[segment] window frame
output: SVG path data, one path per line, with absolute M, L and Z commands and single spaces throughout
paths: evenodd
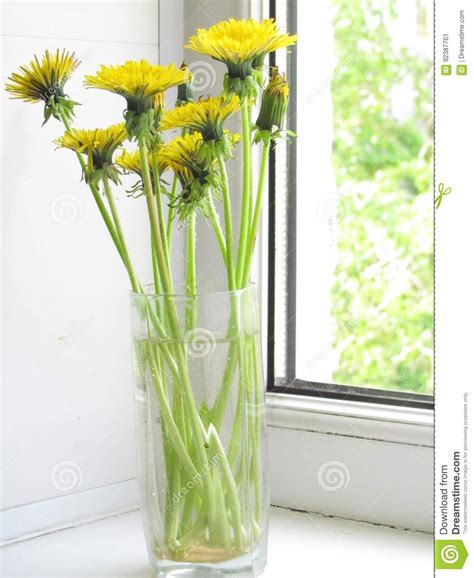
M 295 366 L 296 356 L 296 331 L 297 233 L 297 154 L 298 144 L 296 138 L 288 150 L 288 197 L 291 201 L 287 208 L 286 244 L 287 248 L 286 285 L 286 341 L 285 345 L 286 363 L 286 375 L 278 382 L 275 375 L 275 337 L 276 327 L 275 318 L 276 298 L 275 283 L 276 261 L 276 200 L 277 196 L 276 175 L 276 152 L 275 147 L 270 151 L 268 189 L 269 200 L 268 207 L 268 243 L 267 320 L 267 392 L 277 394 L 290 394 L 320 398 L 387 405 L 434 411 L 434 396 L 430 395 L 332 383 L 325 383 L 308 381 L 297 378 Z M 292 87 L 288 109 L 288 129 L 297 133 L 297 59 L 298 49 L 296 45 L 288 55 L 288 79 Z M 287 0 L 287 13 L 288 29 L 292 32 L 296 32 L 298 15 L 297 1 Z M 277 19 L 277 0 L 266 0 L 269 4 L 269 17 Z M 271 68 L 276 66 L 276 53 L 271 53 L 269 63 Z

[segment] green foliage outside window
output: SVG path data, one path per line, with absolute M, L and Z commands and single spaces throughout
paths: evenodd
M 389 20 L 396 17 L 396 2 L 392 0 L 335 0 L 335 46 L 337 62 L 332 88 L 334 107 L 335 137 L 333 159 L 340 198 L 337 232 L 338 261 L 332 293 L 332 314 L 337 323 L 334 346 L 339 354 L 339 364 L 332 378 L 339 383 L 432 394 L 433 302 L 432 93 L 432 62 L 406 49 L 397 47 L 390 29 Z M 410 114 L 401 121 L 393 111 L 394 89 L 401 87 L 413 96 Z

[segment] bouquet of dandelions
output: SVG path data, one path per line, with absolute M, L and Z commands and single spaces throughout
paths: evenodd
M 288 133 L 283 131 L 289 96 L 287 79 L 275 69 L 268 71 L 264 63 L 268 53 L 294 44 L 297 37 L 279 32 L 274 21 L 229 20 L 205 29 L 199 29 L 185 47 L 227 64 L 223 93 L 194 101 L 192 76 L 186 65 L 155 65 L 145 61 L 128 61 L 118 66 L 102 66 L 94 76 L 85 76 L 85 87 L 115 92 L 125 99 L 124 122 L 102 129 L 85 130 L 71 127 L 76 104 L 65 92 L 65 84 L 79 64 L 72 52 L 47 52 L 10 76 L 6 89 L 15 99 L 44 103 L 44 123 L 52 117 L 63 123 L 66 132 L 55 143 L 76 153 L 82 172 L 130 280 L 142 332 L 133 340 L 138 386 L 154 398 L 157 428 L 145 435 L 143 497 L 149 550 L 156 559 L 189 562 L 221 562 L 253 551 L 265 536 L 267 494 L 262 470 L 261 415 L 255 408 L 262 408 L 263 392 L 256 335 L 242 335 L 241 295 L 249 285 L 252 258 L 260 220 L 270 146 Z M 193 380 L 195 356 L 188 355 L 186 339 L 196 326 L 199 304 L 195 259 L 197 214 L 202 216 L 213 228 L 227 273 L 229 306 L 226 334 L 228 347 L 221 378 L 212 398 L 200 399 Z M 151 237 L 151 257 L 154 282 L 150 291 L 142 285 L 132 260 L 113 193 L 123 174 L 135 174 L 139 179 L 129 194 L 146 199 Z M 185 303 L 183 321 L 171 270 L 173 227 L 186 228 L 186 256 Z M 234 244 L 231 198 L 226 165 L 242 148 L 242 184 L 238 243 Z M 252 145 L 261 148 L 259 175 L 255 193 L 252 163 Z M 225 129 L 225 120 L 239 112 L 241 117 L 242 136 Z M 164 92 L 177 86 L 176 108 L 165 111 Z M 137 143 L 136 151 L 119 150 L 126 140 Z M 165 138 L 173 129 L 181 132 L 172 141 Z M 229 407 L 235 381 L 236 403 Z M 216 204 L 222 203 L 223 227 Z M 258 116 L 253 110 L 260 105 Z

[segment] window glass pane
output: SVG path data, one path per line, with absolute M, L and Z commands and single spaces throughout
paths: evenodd
M 296 155 L 296 184 L 290 181 L 284 162 L 289 152 L 278 152 L 276 194 L 277 271 L 281 277 L 276 298 L 276 358 L 281 360 L 281 349 L 286 348 L 285 374 L 276 367 L 276 377 L 288 381 L 298 380 L 432 394 L 433 293 L 432 110 L 432 3 L 428 0 L 322 0 L 314 2 L 285 2 L 290 21 L 293 13 L 300 37 L 296 59 L 289 64 L 297 67 L 296 106 L 298 139 L 295 145 Z M 295 220 L 296 248 L 291 245 L 291 205 L 298 206 Z M 296 278 L 287 273 L 294 249 L 296 256 Z M 294 298 L 296 315 L 293 321 L 287 314 Z M 296 333 L 292 344 L 287 335 L 293 322 Z M 287 191 L 282 200 L 278 191 Z

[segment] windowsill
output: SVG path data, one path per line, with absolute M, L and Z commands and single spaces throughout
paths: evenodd
M 288 576 L 344 576 L 364 574 L 365 578 L 379 578 L 381 573 L 387 578 L 393 578 L 405 575 L 427 578 L 432 576 L 432 536 L 425 534 L 402 531 L 369 524 L 280 509 L 272 507 L 271 516 L 268 566 L 263 576 L 267 578 L 282 578 Z M 149 569 L 140 520 L 139 512 L 132 512 L 86 525 L 58 532 L 8 546 L 3 549 L 2 564 L 2 577 L 53 577 L 150 578 L 154 575 Z
M 433 527 L 433 412 L 429 410 L 274 393 L 269 393 L 266 398 L 269 429 L 270 462 L 271 466 L 269 470 L 272 504 L 298 510 L 319 512 L 325 515 L 361 521 L 403 529 L 431 532 Z
M 433 435 L 433 426 L 434 416 L 432 410 L 334 399 L 275 393 L 267 393 L 266 397 L 268 422 L 270 426 L 340 435 L 349 435 L 360 438 L 422 446 L 432 448 L 434 444 Z

